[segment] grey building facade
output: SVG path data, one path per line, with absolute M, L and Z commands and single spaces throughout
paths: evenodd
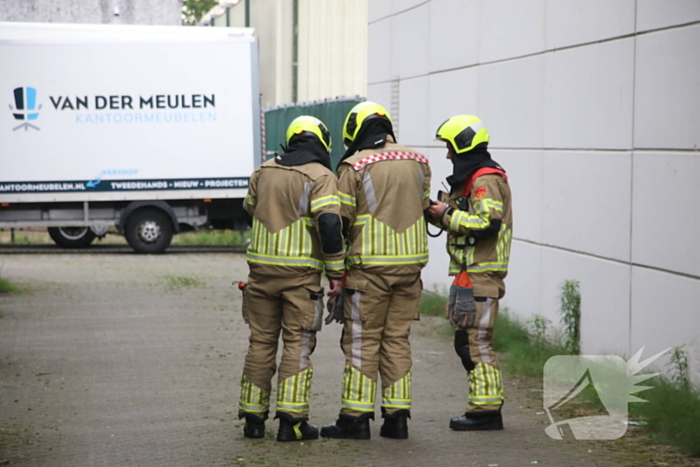
M 0 0 L 0 21 L 35 22 L 113 24 L 168 25 L 181 25 L 182 0 Z

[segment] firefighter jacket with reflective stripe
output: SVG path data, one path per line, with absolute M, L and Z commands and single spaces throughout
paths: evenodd
M 256 169 L 250 179 L 249 190 L 244 203 L 244 208 L 252 217 L 252 239 L 247 251 L 247 258 L 251 272 L 267 275 L 290 276 L 305 272 L 320 272 L 325 269 L 327 276 L 335 278 L 342 277 L 344 270 L 344 253 L 342 247 L 343 241 L 338 227 L 337 238 L 331 241 L 340 248 L 336 253 L 324 253 L 317 221 L 324 214 L 339 216 L 340 206 L 337 189 L 337 179 L 331 171 L 319 163 L 311 163 L 295 166 L 284 166 L 271 159 Z M 340 227 L 340 217 L 336 219 Z
M 452 193 L 445 202 L 454 209 L 447 210 L 440 224 L 448 232 L 447 249 L 450 256 L 450 275 L 457 275 L 464 264 L 472 281 L 475 295 L 496 298 L 501 298 L 505 293 L 504 279 L 507 273 L 512 236 L 512 211 L 511 190 L 506 180 L 497 174 L 487 174 L 476 178 L 467 197 L 462 197 L 465 181 L 453 187 Z M 493 220 L 501 221 L 497 231 L 493 231 Z
M 429 194 L 431 174 L 427 158 L 411 149 L 397 144 L 389 136 L 389 142 L 382 147 L 364 150 L 342 161 L 338 168 L 340 202 L 343 221 L 349 225 L 347 262 L 349 267 L 380 273 L 393 274 L 409 274 L 419 272 L 428 261 L 428 252 L 426 228 L 423 210 L 429 206 Z

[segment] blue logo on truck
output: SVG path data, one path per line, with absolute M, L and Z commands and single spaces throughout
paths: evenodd
M 41 129 L 28 121 L 36 121 L 40 113 L 37 111 L 41 109 L 41 105 L 37 105 L 37 92 L 35 88 L 29 87 L 18 87 L 13 90 L 15 107 L 10 106 L 15 120 L 22 121 L 23 123 L 13 129 L 13 131 L 23 128 L 27 131 L 32 128 L 38 131 Z

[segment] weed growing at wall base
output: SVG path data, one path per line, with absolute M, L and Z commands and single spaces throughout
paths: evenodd
M 637 418 L 646 422 L 648 431 L 657 439 L 680 448 L 684 453 L 694 456 L 700 456 L 700 393 L 690 382 L 688 372 L 688 358 L 682 345 L 672 349 L 671 356 L 668 365 L 670 372 L 670 378 L 662 377 L 657 377 L 649 381 L 649 385 L 654 388 L 645 393 L 645 397 L 648 403 L 642 404 L 634 404 L 631 409 L 631 413 Z
M 547 337 L 547 331 L 548 321 L 537 315 L 531 322 L 530 327 L 518 318 L 510 314 L 508 309 L 504 308 L 499 314 L 494 329 L 494 349 L 498 352 L 503 353 L 503 364 L 506 371 L 525 376 L 541 378 L 545 364 L 552 356 L 571 355 L 557 337 Z
M 1 277 L 0 278 L 0 293 L 16 293 L 20 291 L 20 289 L 9 281 Z

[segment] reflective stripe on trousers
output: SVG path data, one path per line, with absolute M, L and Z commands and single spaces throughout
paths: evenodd
M 295 375 L 285 379 L 279 383 L 277 398 L 277 411 L 295 413 L 304 412 L 308 412 L 309 408 L 309 398 L 311 382 L 313 373 L 313 369 L 307 369 Z
M 270 393 L 262 390 L 251 382 L 246 375 L 243 375 L 241 381 L 241 393 L 239 401 L 239 406 L 240 412 L 253 413 L 267 413 L 269 409 Z
M 412 394 L 412 368 L 403 378 L 397 381 L 388 388 L 384 389 L 383 393 L 382 406 L 386 408 L 396 409 L 398 410 L 411 408 Z
M 377 383 L 363 374 L 354 367 L 346 366 L 344 371 L 343 380 L 342 407 L 348 409 L 363 412 L 373 412 L 377 388 Z
M 501 405 L 504 400 L 502 379 L 501 378 L 501 371 L 486 363 L 481 362 L 476 365 L 474 370 L 470 371 L 468 376 L 469 384 L 469 404 L 478 406 Z

